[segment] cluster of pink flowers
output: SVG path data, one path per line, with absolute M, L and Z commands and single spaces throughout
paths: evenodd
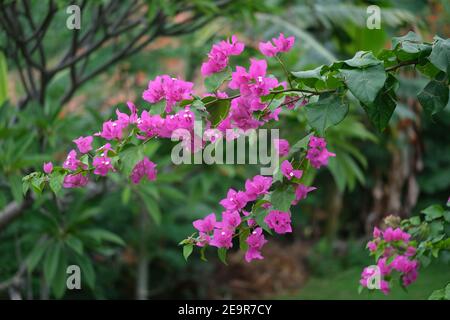
M 210 214 L 203 219 L 197 220 L 193 222 L 193 226 L 199 231 L 199 237 L 196 243 L 199 246 L 211 245 L 220 248 L 225 248 L 230 249 L 233 245 L 232 240 L 236 233 L 236 229 L 245 221 L 250 228 L 255 227 L 252 232 L 246 240 L 248 247 L 245 258 L 249 262 L 255 259 L 264 259 L 260 252 L 264 244 L 267 242 L 261 228 L 256 226 L 255 220 L 246 218 L 251 214 L 244 209 L 250 201 L 254 201 L 268 193 L 272 183 L 272 178 L 258 175 L 246 181 L 245 186 L 245 191 L 237 191 L 233 189 L 229 189 L 226 198 L 221 200 L 220 203 L 225 210 L 222 213 L 222 217 L 221 221 L 217 221 L 214 213 Z
M 171 138 L 175 135 L 183 141 L 185 147 L 190 151 L 195 150 L 195 144 L 203 148 L 207 142 L 216 142 L 225 132 L 227 140 L 236 138 L 247 130 L 257 128 L 272 120 L 277 120 L 283 105 L 288 109 L 295 109 L 295 103 L 301 99 L 305 102 L 305 97 L 286 96 L 285 103 L 275 108 L 269 108 L 272 100 L 268 99 L 275 94 L 284 94 L 289 91 L 285 82 L 279 82 L 275 77 L 267 74 L 267 60 L 251 58 L 248 69 L 238 65 L 232 73 L 228 88 L 239 92 L 232 96 L 220 91 L 205 94 L 204 97 L 212 96 L 218 99 L 231 100 L 229 112 L 214 128 L 207 118 L 205 131 L 200 138 L 194 135 L 195 114 L 207 115 L 207 100 L 201 100 L 202 111 L 193 101 L 198 102 L 199 98 L 193 95 L 193 83 L 165 75 L 161 75 L 149 81 L 147 89 L 142 94 L 143 99 L 151 104 L 165 103 L 165 111 L 159 114 L 145 109 L 139 115 L 137 108 L 132 102 L 128 102 L 129 114 L 116 110 L 116 118 L 105 121 L 102 125 L 101 131 L 91 135 L 81 136 L 73 141 L 77 148 L 70 151 L 62 165 L 56 169 L 65 172 L 63 187 L 70 188 L 85 186 L 88 182 L 88 172 L 101 177 L 117 170 L 117 164 L 121 162 L 120 155 L 129 142 L 133 143 L 137 139 L 146 141 L 155 138 Z M 250 231 L 245 243 L 248 248 L 244 258 L 249 262 L 256 259 L 264 259 L 260 251 L 267 242 L 264 235 L 264 228 L 268 228 L 278 234 L 292 233 L 291 213 L 278 210 L 267 200 L 273 179 L 259 175 L 245 181 L 245 191 L 229 189 L 226 198 L 220 201 L 220 205 L 224 208 L 219 221 L 214 213 L 192 223 L 198 232 L 198 237 L 189 239 L 199 247 L 210 246 L 229 249 L 233 246 L 233 238 L 243 231 Z M 230 40 L 219 42 L 213 46 L 201 68 L 202 75 L 207 76 L 224 70 L 228 65 L 230 56 L 240 55 L 244 49 L 244 44 L 238 41 L 236 36 L 232 36 Z M 303 173 L 296 165 L 285 159 L 279 168 L 285 178 L 283 182 L 295 187 L 295 198 L 292 205 L 307 197 L 308 193 L 317 189 L 300 183 Z M 326 143 L 323 138 L 311 137 L 306 157 L 316 169 L 328 163 L 328 158 L 335 155 L 326 149 Z M 138 184 L 144 179 L 151 181 L 155 180 L 157 175 L 156 164 L 145 157 L 135 164 L 130 174 L 131 183 Z M 286 37 L 281 34 L 270 42 L 262 43 L 258 46 L 264 55 L 271 57 L 290 50 L 295 42 L 294 37 Z M 254 212 L 248 211 L 250 204 L 263 199 L 261 206 L 265 213 L 264 222 L 259 225 Z M 290 149 L 288 141 L 283 139 L 274 140 L 276 151 L 282 157 L 289 157 Z M 55 169 L 51 163 L 45 163 L 43 169 L 49 176 Z
M 111 143 L 106 143 L 98 149 L 94 150 L 92 145 L 94 141 L 94 137 L 100 137 L 106 140 L 115 140 L 119 141 L 123 139 L 123 135 L 126 129 L 131 125 L 137 125 L 142 122 L 137 113 L 137 109 L 132 102 L 128 102 L 127 104 L 130 111 L 129 115 L 116 110 L 117 119 L 104 122 L 102 126 L 102 131 L 86 137 L 81 136 L 73 141 L 81 155 L 89 155 L 92 159 L 92 168 L 78 157 L 77 151 L 73 149 L 68 154 L 61 167 L 68 171 L 64 178 L 63 185 L 64 188 L 73 188 L 85 186 L 88 182 L 87 172 L 92 170 L 93 174 L 101 176 L 105 176 L 111 171 L 116 171 L 113 164 L 112 155 L 116 155 L 116 151 L 112 148 Z M 145 158 L 136 164 L 130 176 L 132 183 L 138 183 L 144 175 L 150 180 L 155 180 L 157 171 L 156 165 L 147 158 Z M 51 174 L 54 169 L 52 162 L 48 162 L 43 164 L 43 169 L 46 174 Z M 84 159 L 89 162 L 89 157 Z M 89 153 L 93 150 L 93 154 Z M 146 111 L 142 113 L 145 115 Z
M 158 102 L 164 99 L 166 100 L 166 107 L 165 112 L 170 113 L 174 105 L 178 102 L 192 98 L 193 83 L 185 81 L 165 75 L 160 75 L 162 76 L 157 76 L 153 81 L 148 82 L 148 89 L 144 91 L 142 96 L 144 100 L 149 102 L 153 104 Z
M 318 169 L 322 166 L 328 165 L 328 161 L 329 157 L 335 157 L 336 155 L 330 152 L 326 148 L 327 143 L 324 138 L 312 136 L 310 139 L 308 146 L 309 147 L 307 153 L 306 157 L 310 162 L 313 167 Z
M 271 43 L 270 41 L 266 42 L 261 42 L 259 45 L 259 49 L 264 56 L 271 57 L 276 56 L 278 53 L 283 52 L 287 52 L 291 49 L 295 42 L 295 38 L 292 36 L 286 38 L 283 33 L 281 33 L 278 38 L 273 38 Z
M 202 64 L 201 68 L 201 72 L 203 76 L 208 76 L 214 73 L 222 71 L 227 67 L 229 61 L 229 57 L 233 55 L 240 55 L 243 51 L 245 46 L 244 43 L 238 41 L 236 36 L 234 34 L 231 38 L 231 41 L 227 41 L 223 40 L 218 43 L 213 45 L 211 50 L 208 55 L 208 60 Z
M 394 228 L 389 227 L 383 231 L 375 227 L 373 233 L 373 240 L 368 242 L 367 247 L 374 256 L 380 250 L 381 255 L 377 262 L 377 266 L 382 277 L 380 284 L 380 290 L 387 295 L 390 291 L 390 287 L 388 279 L 393 276 L 393 271 L 397 271 L 400 275 L 404 287 L 408 286 L 416 280 L 418 275 L 419 263 L 415 258 L 416 252 L 416 248 L 411 240 L 411 235 L 400 228 Z M 369 279 L 376 273 L 375 268 L 367 267 L 362 271 L 360 283 L 363 287 L 367 287 Z
M 237 229 L 241 226 L 246 224 L 252 232 L 246 240 L 248 247 L 247 251 L 245 255 L 245 260 L 249 262 L 255 259 L 263 259 L 261 252 L 262 247 L 267 241 L 264 236 L 263 229 L 257 223 L 251 212 L 245 211 L 249 203 L 261 199 L 268 194 L 273 181 L 272 177 L 265 177 L 259 175 L 245 181 L 245 191 L 236 190 L 231 188 L 228 190 L 227 197 L 219 201 L 225 210 L 222 214 L 222 220 L 217 222 L 214 212 L 203 218 L 193 222 L 193 226 L 199 231 L 199 235 L 195 242 L 197 246 L 202 247 L 206 245 L 229 249 L 233 246 L 233 237 L 237 235 Z M 272 206 L 270 202 L 265 202 L 260 206 L 268 211 L 264 218 L 264 222 L 270 229 L 279 234 L 283 234 L 292 232 L 291 219 L 291 213 L 277 210 L 271 210 Z M 291 205 L 296 205 L 300 200 L 305 199 L 308 193 L 316 189 L 315 187 L 310 187 L 291 179 L 301 179 L 303 172 L 300 170 L 294 169 L 291 163 L 286 159 L 281 165 L 281 170 L 284 176 L 295 185 L 295 199 Z M 289 145 L 285 146 L 284 152 L 289 153 Z

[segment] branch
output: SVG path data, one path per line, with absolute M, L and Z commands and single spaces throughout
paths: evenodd
M 27 198 L 20 204 L 15 201 L 11 202 L 1 211 L 0 212 L 0 231 L 4 229 L 8 224 L 23 213 L 23 211 L 31 205 L 31 199 Z

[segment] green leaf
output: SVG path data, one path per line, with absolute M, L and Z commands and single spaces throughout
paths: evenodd
M 186 244 L 188 245 L 184 245 L 183 250 L 183 255 L 185 260 L 187 261 L 190 255 L 192 254 L 193 250 L 193 244 Z
M 420 217 L 418 216 L 413 216 L 415 217 L 411 217 L 409 220 L 412 225 L 417 226 L 421 223 Z
M 411 42 L 421 42 L 421 38 L 415 33 L 411 31 L 409 31 L 406 35 L 399 37 L 393 37 L 392 40 L 392 47 L 395 48 L 400 44 L 406 41 Z
M 95 285 L 95 271 L 91 261 L 88 256 L 84 255 L 76 255 L 75 258 L 76 262 L 79 266 L 81 272 L 82 280 L 85 280 L 88 285 L 91 289 L 94 289 Z
M 445 288 L 445 298 L 446 300 L 450 300 L 450 283 L 448 283 Z
M 314 133 L 311 133 L 301 139 L 291 146 L 288 157 L 290 158 L 294 154 L 302 150 L 306 150 L 310 139 L 313 134 Z
M 440 72 L 435 79 L 431 80 L 419 94 L 418 99 L 425 111 L 428 115 L 432 116 L 439 112 L 445 108 L 448 102 L 449 98 L 449 91 L 446 74 L 442 72 Z
M 90 229 L 87 229 L 80 231 L 80 234 L 91 238 L 98 242 L 106 241 L 114 243 L 123 246 L 125 245 L 124 241 L 117 235 L 107 230 L 98 228 L 94 228 Z
M 7 72 L 8 74 L 7 67 L 7 62 L 5 56 L 1 50 L 0 53 L 0 105 L 1 107 L 8 98 L 8 81 Z
M 379 91 L 382 89 L 387 78 L 387 76 L 383 66 L 381 64 L 359 69 L 340 69 L 341 74 L 344 76 L 344 81 L 347 86 L 354 96 L 363 103 L 367 105 L 373 103 Z
M 8 178 L 9 186 L 10 184 L 10 189 L 14 199 L 17 203 L 21 203 L 23 200 L 23 189 L 22 180 L 20 176 L 18 175 L 13 175 Z
M 323 67 L 324 66 L 320 66 L 316 68 L 311 70 L 292 72 L 290 73 L 295 77 L 296 81 L 304 84 L 309 87 L 314 88 L 316 83 L 319 81 L 322 81 L 326 79 L 321 75 L 321 71 Z
M 81 240 L 76 237 L 72 235 L 68 235 L 66 239 L 65 238 L 65 243 L 77 253 L 81 255 L 83 254 L 83 244 Z
M 50 180 L 49 184 L 52 191 L 53 191 L 57 196 L 62 188 L 63 182 L 66 175 L 66 172 L 56 171 L 55 169 L 50 175 Z
M 207 261 L 206 255 L 205 254 L 206 250 L 206 246 L 205 246 L 201 248 L 200 251 L 200 259 L 205 262 Z
M 444 72 L 448 73 L 449 69 L 450 61 L 450 39 L 445 39 L 445 40 L 438 37 L 437 37 L 435 42 L 432 48 L 432 51 L 429 57 L 429 60 L 439 69 Z
M 427 44 L 422 43 L 420 38 L 416 33 L 410 32 L 402 37 L 396 37 L 392 39 L 393 47 L 398 59 L 401 61 L 406 61 L 425 57 L 431 53 L 431 46 Z
M 348 66 L 358 68 L 373 66 L 381 64 L 381 61 L 376 58 L 373 54 L 372 52 L 364 51 L 358 51 L 352 59 L 346 60 L 344 61 Z
M 221 72 L 217 73 L 215 73 L 205 78 L 204 84 L 208 92 L 216 92 L 225 81 L 231 78 L 231 68 L 227 68 L 227 69 Z
M 151 195 L 141 195 L 141 199 L 142 199 L 144 203 L 148 213 L 153 220 L 157 225 L 161 224 L 162 215 L 158 204 Z
M 128 177 L 131 173 L 136 164 L 144 158 L 144 155 L 143 150 L 141 146 L 131 145 L 127 147 L 120 153 L 120 157 L 122 165 L 122 172 Z
M 209 114 L 208 118 L 211 123 L 211 125 L 213 128 L 217 126 L 222 120 L 226 118 L 229 112 L 230 106 L 230 100 L 221 100 L 219 99 L 207 105 L 207 109 Z
M 431 221 L 438 218 L 442 217 L 444 213 L 444 209 L 439 205 L 432 205 L 421 211 L 424 214 L 427 221 Z
M 247 229 L 242 230 L 239 235 L 239 242 L 240 248 L 242 251 L 246 251 L 248 249 L 248 245 L 246 241 L 250 233 L 250 229 L 246 228 Z
M 444 289 L 440 289 L 432 292 L 432 293 L 428 298 L 428 300 L 443 300 L 445 295 L 445 291 Z
M 344 103 L 343 97 L 336 94 L 328 93 L 321 95 L 318 101 L 314 103 L 309 104 L 304 107 L 306 112 L 306 117 L 310 125 L 315 129 L 322 135 L 324 134 L 325 130 L 331 126 L 336 125 L 342 121 L 347 114 L 349 109 L 348 104 Z
M 387 126 L 392 115 L 396 107 L 396 100 L 395 89 L 397 85 L 398 81 L 393 75 L 389 75 L 384 88 L 380 91 L 373 103 L 367 105 L 363 104 L 363 108 L 364 108 L 369 118 L 372 123 L 380 132 L 384 130 Z
M 295 191 L 293 187 L 291 186 L 285 186 L 287 187 L 282 187 L 274 190 L 270 195 L 270 201 L 272 204 L 273 210 L 279 210 L 285 212 L 289 211 L 290 208 L 292 203 L 295 199 Z
M 256 222 L 259 226 L 263 228 L 263 230 L 270 234 L 272 234 L 272 232 L 270 228 L 267 225 L 264 220 L 267 215 L 269 212 L 269 210 L 262 207 L 258 207 L 253 209 L 254 218 Z
M 57 268 L 55 272 L 54 278 L 51 284 L 52 291 L 56 298 L 61 298 L 64 294 L 66 290 L 67 286 L 66 282 L 67 278 L 67 257 L 65 252 L 61 251 L 58 261 L 57 266 Z
M 51 285 L 54 277 L 56 273 L 61 252 L 61 244 L 59 243 L 55 243 L 48 248 L 47 253 L 44 260 L 44 274 L 46 281 L 48 285 Z
M 227 249 L 225 248 L 219 248 L 218 251 L 218 256 L 221 262 L 225 264 L 226 266 L 227 264 L 226 259 L 227 253 Z
M 44 255 L 50 243 L 46 241 L 42 243 L 38 242 L 32 250 L 27 258 L 26 262 L 28 270 L 31 273 L 39 263 Z

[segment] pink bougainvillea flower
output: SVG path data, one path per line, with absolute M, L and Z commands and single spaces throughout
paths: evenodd
M 210 245 L 213 246 L 220 248 L 226 248 L 228 249 L 232 247 L 232 244 L 233 230 L 232 230 L 225 228 L 218 228 L 214 229 L 213 237 L 210 242 Z
M 211 238 L 210 235 L 207 234 L 202 232 L 199 232 L 199 237 L 197 242 L 196 243 L 197 246 L 200 247 L 204 247 L 205 245 L 209 245 L 210 243 Z
M 270 177 L 266 177 L 258 175 L 254 177 L 252 178 L 254 179 L 247 179 L 245 183 L 245 188 L 246 188 L 245 192 L 247 196 L 249 201 L 251 201 L 255 200 L 259 197 L 268 193 L 268 191 L 272 184 L 272 180 L 274 180 Z
M 249 72 L 247 73 L 246 69 L 237 65 L 236 70 L 232 74 L 232 78 L 228 85 L 232 89 L 239 89 L 242 96 L 247 96 L 252 95 L 258 97 L 269 94 L 271 89 L 275 88 L 278 84 L 278 79 L 271 77 L 266 77 L 267 63 L 265 60 L 258 60 L 251 58 L 250 63 Z
M 104 122 L 102 127 L 102 131 L 98 133 L 94 134 L 94 136 L 100 136 L 105 139 L 107 140 L 111 140 L 115 139 L 119 140 L 122 139 L 123 129 L 124 128 L 122 123 L 118 121 L 115 121 L 109 120 L 105 122 Z
M 229 116 L 232 126 L 236 127 L 245 131 L 251 129 L 256 129 L 264 123 L 259 121 L 253 117 L 252 111 L 250 107 L 251 105 L 251 100 L 247 97 L 241 97 L 234 99 L 231 103 L 230 112 Z
M 261 42 L 259 45 L 259 49 L 263 55 L 267 56 L 268 57 L 272 57 L 276 55 L 280 52 L 287 52 L 291 49 L 295 42 L 295 37 L 291 36 L 287 38 L 281 32 L 278 38 L 274 38 L 272 39 L 273 45 L 270 41 L 266 42 Z
M 248 245 L 248 250 L 246 251 L 245 258 L 246 262 L 250 262 L 255 259 L 263 259 L 263 256 L 261 254 L 261 250 L 264 245 L 267 241 L 264 236 L 262 228 L 258 227 L 250 234 L 246 240 L 246 242 Z
M 299 201 L 304 199 L 307 197 L 308 193 L 317 189 L 316 187 L 303 185 L 304 184 L 298 184 L 295 191 L 295 199 L 292 203 L 292 205 L 296 205 Z
M 78 169 L 81 163 L 77 158 L 77 154 L 75 150 L 71 150 L 68 155 L 66 159 L 63 164 L 63 168 L 70 170 L 74 170 Z
M 44 163 L 43 165 L 43 169 L 46 174 L 50 174 L 53 170 L 53 166 L 52 162 L 47 162 L 49 163 Z
M 117 120 L 123 128 L 127 127 L 129 124 L 133 124 L 137 122 L 138 118 L 137 113 L 137 109 L 135 105 L 131 101 L 127 101 L 127 105 L 130 111 L 130 116 L 125 113 L 120 112 L 117 108 L 116 110 Z
M 214 73 L 220 72 L 225 69 L 228 64 L 229 57 L 233 55 L 237 55 L 241 54 L 245 47 L 244 43 L 238 41 L 236 36 L 234 34 L 229 41 L 221 41 L 218 43 L 213 45 L 211 50 L 208 55 L 208 60 L 202 64 L 201 68 L 201 72 L 203 76 L 208 76 Z
M 280 52 L 288 52 L 293 46 L 295 42 L 295 38 L 292 36 L 286 38 L 283 33 L 280 33 L 279 37 L 277 38 L 273 38 L 272 40 L 279 51 Z
M 208 233 L 214 230 L 214 229 L 216 225 L 216 217 L 214 213 L 211 213 L 204 218 L 202 219 L 195 220 L 193 223 L 194 228 L 198 230 L 199 232 Z
M 80 137 L 72 141 L 76 144 L 79 151 L 84 154 L 87 153 L 92 150 L 92 146 L 93 138 L 92 136 L 88 136 L 84 137 L 80 136 Z
M 398 241 L 402 240 L 405 241 L 409 241 L 409 240 L 411 236 L 409 233 L 405 232 L 400 228 L 397 228 L 393 229 L 390 227 L 383 232 L 383 234 L 384 240 L 387 242 Z
M 81 187 L 85 186 L 88 182 L 88 177 L 82 174 L 83 173 L 80 173 L 76 174 L 69 174 L 64 177 L 63 186 L 65 188 L 72 188 Z
M 148 86 L 148 87 L 143 93 L 142 98 L 146 101 L 150 102 L 151 103 L 156 103 L 160 101 L 164 98 L 165 98 L 166 92 L 166 87 L 165 83 L 166 83 L 170 80 L 170 76 L 166 75 L 160 75 L 162 76 L 158 76 L 153 80 L 149 81 Z
M 375 227 L 374 228 L 373 233 L 373 237 L 376 238 L 380 238 L 382 236 L 382 232 L 379 228 Z
M 271 210 L 264 219 L 264 221 L 268 226 L 269 228 L 273 229 L 276 233 L 281 234 L 288 233 L 292 232 L 291 222 L 291 218 L 289 213 L 276 210 Z
M 301 178 L 303 173 L 302 170 L 294 170 L 292 165 L 288 160 L 284 160 L 281 165 L 281 171 L 285 177 L 289 180 L 290 180 L 294 177 L 298 179 L 300 179 Z
M 288 141 L 284 139 L 274 139 L 274 146 L 279 156 L 283 157 L 288 155 L 290 150 L 290 146 Z
M 92 165 L 93 165 L 95 169 L 94 169 L 93 173 L 97 175 L 106 176 L 109 171 L 114 169 L 110 158 L 106 156 L 96 156 L 98 157 L 94 157 Z
M 162 99 L 166 99 L 166 107 L 165 111 L 169 114 L 172 110 L 172 108 L 176 103 L 186 99 L 190 99 L 192 96 L 193 83 L 181 80 L 182 79 L 172 78 L 167 75 L 156 76 L 158 77 L 148 83 L 148 89 L 143 92 L 143 99 L 151 103 L 156 103 L 162 100 Z
M 415 255 L 417 250 L 416 249 L 415 247 L 409 246 L 408 246 L 406 251 L 405 254 L 406 256 L 411 257 Z
M 336 155 L 330 152 L 326 149 L 326 143 L 325 139 L 313 136 L 311 136 L 308 146 L 309 147 L 307 152 L 306 159 L 308 159 L 313 167 L 318 169 L 322 166 L 328 165 L 328 161 L 329 157 L 335 157 Z
M 234 189 L 230 188 L 227 194 L 227 198 L 224 199 L 220 201 L 220 203 L 223 207 L 229 211 L 238 211 L 244 208 L 246 205 L 248 201 L 248 197 L 247 196 L 244 192 L 240 191 L 235 191 Z
M 148 180 L 152 181 L 156 179 L 157 172 L 156 168 L 156 164 L 151 161 L 146 157 L 145 158 L 137 163 L 133 169 L 130 175 L 131 180 L 134 184 L 138 184 L 141 180 L 142 178 L 146 176 Z
M 376 251 L 377 249 L 377 244 L 373 241 L 369 241 L 367 244 L 367 248 L 372 252 Z
M 239 226 L 241 222 L 241 217 L 238 211 L 226 211 L 222 213 L 222 222 L 218 225 L 220 226 L 224 229 L 232 229 L 232 230 Z
M 278 54 L 279 50 L 269 41 L 265 42 L 260 42 L 259 45 L 259 49 L 262 54 L 268 57 L 272 57 Z

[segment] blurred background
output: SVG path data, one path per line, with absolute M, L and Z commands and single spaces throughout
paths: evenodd
M 411 1 L 401 0 L 367 1 L 198 0 L 186 1 L 103 0 L 99 1 L 5 1 L 0 3 L 0 298 L 46 299 L 51 298 L 84 299 L 238 298 L 339 299 L 386 299 L 382 294 L 357 294 L 359 276 L 363 267 L 372 263 L 365 248 L 374 226 L 391 214 L 409 218 L 430 204 L 445 202 L 450 193 L 450 110 L 448 106 L 434 121 L 424 116 L 416 95 L 427 83 L 413 68 L 400 70 L 399 103 L 387 129 L 381 134 L 371 125 L 361 107 L 352 105 L 350 116 L 327 133 L 330 149 L 338 156 L 317 173 L 314 185 L 319 188 L 292 210 L 294 229 L 293 235 L 272 238 L 263 251 L 266 260 L 246 264 L 240 251 L 230 252 L 228 267 L 220 264 L 214 250 L 207 250 L 208 262 L 202 262 L 196 252 L 185 262 L 178 242 L 193 232 L 192 221 L 212 212 L 220 212 L 218 201 L 224 197 L 229 187 L 243 188 L 245 179 L 256 174 L 260 169 L 253 165 L 173 165 L 170 160 L 171 141 L 155 141 L 150 144 L 146 154 L 159 166 L 158 181 L 133 187 L 127 178 L 117 174 L 90 184 L 83 190 L 64 190 L 57 199 L 46 191 L 38 198 L 28 193 L 23 197 L 21 178 L 28 173 L 40 169 L 44 161 L 62 162 L 76 137 L 98 131 L 102 122 L 113 116 L 116 107 L 125 112 L 127 100 L 134 101 L 141 110 L 149 106 L 140 98 L 149 81 L 159 74 L 170 74 L 196 83 L 196 94 L 205 93 L 199 68 L 212 44 L 234 34 L 247 44 L 242 56 L 232 58 L 232 65 L 247 65 L 250 57 L 261 57 L 257 50 L 258 41 L 268 40 L 282 32 L 296 37 L 295 49 L 282 57 L 290 71 L 306 70 L 351 57 L 359 50 L 379 51 L 390 46 L 390 37 L 404 35 L 411 29 L 428 42 L 436 35 L 447 39 L 450 32 L 450 3 L 446 1 Z M 388 299 L 423 299 L 450 278 L 449 257 L 442 254 L 439 261 L 422 271 L 407 293 L 396 287 Z M 281 115 L 280 136 L 292 143 L 304 135 L 306 120 L 298 112 L 285 110 Z M 79 264 L 82 270 L 82 290 L 65 291 L 66 265 Z M 77 3 L 81 10 L 81 30 L 66 29 L 66 7 Z M 367 7 L 373 3 L 381 7 L 381 29 L 370 30 L 366 27 Z M 284 72 L 274 60 L 269 60 L 269 70 L 282 80 Z M 47 284 L 45 274 L 52 274 L 54 280 Z

